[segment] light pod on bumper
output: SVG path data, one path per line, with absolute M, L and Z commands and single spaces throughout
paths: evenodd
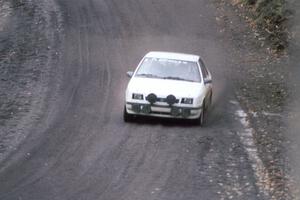
M 157 96 L 153 93 L 150 93 L 146 98 L 146 99 L 150 104 L 154 104 L 157 100 Z
M 168 95 L 166 98 L 166 102 L 171 106 L 176 103 L 177 100 L 175 96 L 173 95 Z

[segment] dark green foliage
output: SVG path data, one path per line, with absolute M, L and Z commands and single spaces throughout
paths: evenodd
M 267 33 L 271 42 L 272 42 L 273 46 L 275 49 L 280 50 L 284 49 L 287 45 L 287 38 L 285 22 L 287 18 L 286 0 L 243 0 L 246 4 L 251 5 L 254 9 L 254 18 L 256 25 Z
M 245 0 L 243 1 L 250 5 L 254 5 L 257 1 L 258 0 Z
M 278 24 L 284 20 L 285 19 L 284 14 L 285 16 L 285 0 L 258 0 L 256 4 L 257 18 L 258 16 L 257 20 L 262 23 L 266 22 L 270 24 Z

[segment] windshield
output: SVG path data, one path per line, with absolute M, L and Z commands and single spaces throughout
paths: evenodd
M 152 78 L 171 79 L 176 80 L 181 80 L 195 82 L 201 82 L 201 79 L 197 62 L 193 62 L 178 60 L 171 59 L 157 58 L 145 58 L 139 68 L 135 76 L 145 77 Z

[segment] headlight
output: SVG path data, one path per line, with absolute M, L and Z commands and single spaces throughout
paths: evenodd
M 133 93 L 132 95 L 132 99 L 141 100 L 143 100 L 143 94 Z
M 184 104 L 193 104 L 193 98 L 182 98 L 181 103 Z

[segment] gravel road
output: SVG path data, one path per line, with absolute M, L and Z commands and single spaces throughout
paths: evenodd
M 300 66 L 299 68 L 300 59 L 299 57 L 300 53 L 300 2 L 291 0 L 290 2 L 291 10 L 293 10 L 295 16 L 291 23 L 291 32 L 293 36 L 289 49 L 290 55 L 288 66 L 290 70 L 290 78 L 289 85 L 290 83 L 292 101 L 289 102 L 288 107 L 288 113 L 286 117 L 285 123 L 289 125 L 288 134 L 288 143 L 286 144 L 289 148 L 289 157 L 291 172 L 291 176 L 294 182 L 292 187 L 294 191 L 294 195 L 296 200 L 300 200 L 300 137 L 299 133 L 300 127 L 299 119 L 300 115 L 300 78 Z
M 27 2 L 20 0 L 12 1 L 8 0 L 4 0 L 0 2 L 0 106 L 0 162 L 12 152 L 33 130 L 38 124 L 42 125 L 39 121 L 44 115 L 45 110 L 49 109 L 50 104 L 48 103 L 54 96 L 54 88 L 57 88 L 59 73 L 60 69 L 57 65 L 59 54 L 60 29 L 59 22 L 59 12 L 51 1 L 44 0 L 36 2 L 32 1 Z
M 227 11 L 218 4 L 201 0 L 166 0 L 162 1 L 146 0 L 56 0 L 58 10 L 48 12 L 50 26 L 45 30 L 51 30 L 59 28 L 57 17 L 61 12 L 62 24 L 61 40 L 53 40 L 53 53 L 58 52 L 56 57 L 49 56 L 51 61 L 58 60 L 49 64 L 53 72 L 47 82 L 46 100 L 41 100 L 44 106 L 38 118 L 30 122 L 30 133 L 0 164 L 0 200 L 27 199 L 33 200 L 38 199 L 102 199 L 126 199 L 130 200 L 151 199 L 189 200 L 196 199 L 270 199 L 268 184 L 268 174 L 264 174 L 264 165 L 260 159 L 253 139 L 252 130 L 247 120 L 247 114 L 243 112 L 235 97 L 233 80 L 241 77 L 237 67 L 244 59 L 243 55 L 249 51 L 238 47 L 243 41 L 243 35 L 233 29 L 231 20 L 238 24 L 238 29 L 246 29 L 239 17 L 227 18 L 223 16 Z M 192 126 L 187 122 L 155 119 L 140 119 L 135 123 L 123 123 L 122 112 L 124 104 L 124 92 L 127 82 L 126 71 L 134 69 L 142 56 L 150 50 L 161 50 L 199 54 L 204 58 L 214 77 L 214 101 L 205 127 Z M 51 4 L 44 3 L 42 9 L 51 11 Z

